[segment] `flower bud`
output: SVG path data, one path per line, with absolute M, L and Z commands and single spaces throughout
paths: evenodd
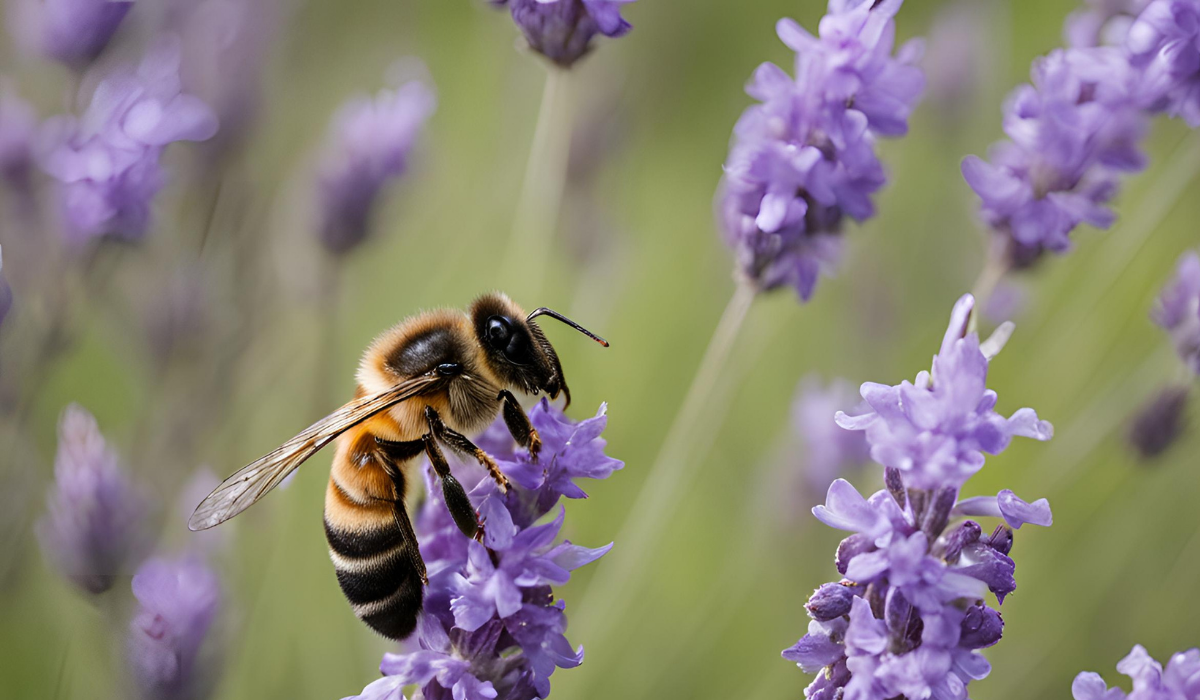
M 838 583 L 826 583 L 817 589 L 810 597 L 805 606 L 812 618 L 820 622 L 826 622 L 843 616 L 849 613 L 854 595 L 852 588 Z

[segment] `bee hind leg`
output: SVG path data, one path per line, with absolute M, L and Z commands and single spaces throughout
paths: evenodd
M 445 425 L 437 411 L 431 407 L 427 406 L 424 411 L 431 435 L 453 451 L 475 459 L 487 469 L 492 479 L 496 482 L 502 493 L 507 492 L 508 480 L 500 470 L 494 459 L 463 435 Z
M 445 457 L 438 446 L 433 433 L 426 433 L 422 439 L 426 452 L 441 483 L 444 500 L 457 526 L 467 536 L 482 541 L 483 529 L 477 514 L 460 482 L 452 475 Z
M 497 398 L 503 402 L 503 414 L 505 422 L 511 434 L 519 445 L 528 449 L 532 463 L 537 463 L 542 444 L 537 431 L 514 395 L 509 390 L 501 390 Z

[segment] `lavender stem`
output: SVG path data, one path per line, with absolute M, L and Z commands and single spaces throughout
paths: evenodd
M 539 114 L 515 214 L 504 269 L 513 272 L 510 282 L 520 286 L 512 291 L 520 298 L 534 297 L 541 293 L 549 258 L 549 250 L 561 207 L 570 147 L 571 123 L 570 71 L 552 66 L 547 71 Z
M 579 605 L 579 624 L 591 644 L 598 648 L 633 599 L 628 592 L 637 590 L 644 575 L 651 570 L 646 560 L 659 542 L 677 503 L 694 429 L 703 415 L 756 295 L 756 289 L 746 281 L 740 280 L 719 321 L 681 406 L 668 431 L 656 458 L 647 472 L 645 480 L 616 538 L 622 545 L 611 562 L 597 570 Z

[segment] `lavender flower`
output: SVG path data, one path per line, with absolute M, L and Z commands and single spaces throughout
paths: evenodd
M 727 244 L 735 251 L 740 272 L 763 291 L 786 285 L 793 286 L 803 301 L 811 297 L 819 274 L 837 263 L 844 216 L 863 221 L 875 214 L 871 196 L 886 183 L 886 176 L 873 148 L 877 136 L 901 136 L 907 131 L 907 119 L 923 88 L 925 78 L 915 64 L 922 50 L 919 42 L 908 42 L 892 57 L 895 13 L 900 9 L 901 0 L 874 3 L 833 0 L 815 38 L 790 19 L 780 20 L 776 31 L 783 42 L 797 53 L 794 78 L 772 63 L 761 64 L 745 91 L 761 103 L 749 107 L 738 121 L 716 204 Z
M 1131 422 L 1128 432 L 1128 441 L 1140 457 L 1145 460 L 1151 460 L 1165 453 L 1183 434 L 1187 425 L 1186 415 L 1190 386 L 1167 386 L 1158 392 L 1138 410 Z
M 336 254 L 345 254 L 365 240 L 372 210 L 383 188 L 406 171 L 410 152 L 424 124 L 436 108 L 436 98 L 431 88 L 419 80 L 413 80 L 393 89 L 380 91 L 374 98 L 363 96 L 352 99 L 339 110 L 331 125 L 324 153 L 318 166 L 319 238 L 326 248 Z
M 1032 82 L 1014 89 L 1004 107 L 1004 130 L 1011 140 L 994 144 L 989 154 L 990 162 L 969 155 L 962 163 L 962 174 L 981 199 L 983 219 L 1000 235 L 1008 239 L 1011 262 L 1018 266 L 1030 263 L 1047 250 L 1060 253 L 1070 250 L 1070 234 L 1081 222 L 1106 229 L 1115 217 L 1106 206 L 1116 193 L 1119 174 L 1141 170 L 1147 161 L 1140 148 L 1147 121 L 1137 104 L 1139 74 L 1122 50 L 1112 47 L 1059 49 L 1033 63 Z
M 591 50 L 593 37 L 599 35 L 615 38 L 628 33 L 632 27 L 621 15 L 621 6 L 636 0 L 490 0 L 491 4 L 499 7 L 508 6 L 514 20 L 532 49 L 567 69 Z
M 838 412 L 837 423 L 848 430 L 864 430 L 874 459 L 885 465 L 885 488 L 865 498 L 848 482 L 837 478 L 829 488 L 825 504 L 812 508 L 818 521 L 851 533 L 838 548 L 835 564 L 845 579 L 819 587 L 806 606 L 812 619 L 806 635 L 782 654 L 806 672 L 819 674 L 806 690 L 808 700 L 915 698 L 965 698 L 967 683 L 987 677 L 991 666 L 977 651 L 998 642 L 1004 629 L 1000 614 L 985 601 L 989 591 L 1000 605 L 1016 588 L 1015 565 L 1010 556 L 1014 530 L 1025 524 L 1051 525 L 1052 517 L 1045 498 L 1029 504 L 1007 489 L 995 496 L 959 499 L 962 483 L 982 466 L 983 454 L 1003 451 L 1013 434 L 1048 439 L 1052 429 L 1027 408 L 1007 420 L 992 411 L 997 395 L 985 387 L 987 366 L 1011 331 L 1009 323 L 983 344 L 965 329 L 975 300 L 968 294 L 958 301 L 931 373 L 920 373 L 916 382 L 891 387 L 864 383 L 861 394 L 872 410 L 855 417 Z M 975 520 L 952 521 L 961 514 L 1004 519 L 989 536 Z
M 213 675 L 202 668 L 201 648 L 219 608 L 219 583 L 215 574 L 197 559 L 189 558 L 170 560 L 155 558 L 146 562 L 133 578 L 132 588 L 139 605 L 129 629 L 128 652 L 133 674 L 143 697 L 149 700 L 181 700 L 205 697 L 214 685 Z
M 32 147 L 37 127 L 37 116 L 32 106 L 22 99 L 8 80 L 0 80 L 0 180 L 19 191 L 27 189 L 33 162 L 33 152 Z
M 1200 127 L 1200 0 L 1155 0 L 1148 4 L 1129 27 L 1124 45 L 1131 57 L 1132 63 L 1143 71 L 1139 96 L 1142 104 L 1152 111 L 1180 117 L 1192 128 Z
M 450 516 L 430 469 L 426 471 L 429 497 L 418 515 L 416 526 L 430 580 L 416 638 L 418 649 L 403 654 L 385 654 L 380 669 L 392 682 L 375 682 L 358 698 L 397 698 L 401 687 L 416 683 L 427 700 L 531 699 L 548 696 L 553 670 L 578 666 L 583 660 L 583 647 L 573 648 L 565 638 L 566 619 L 564 602 L 555 600 L 551 586 L 566 584 L 572 571 L 605 555 L 612 545 L 590 550 L 558 538 L 564 517 L 559 499 L 587 497 L 575 482 L 579 478 L 604 479 L 624 464 L 603 454 L 605 442 L 600 436 L 607 422 L 604 407 L 592 418 L 575 423 L 543 399 L 529 414 L 543 441 L 539 462 L 533 464 L 525 451 L 516 449 L 501 420 L 479 439 L 480 446 L 496 457 L 512 484 L 507 494 L 501 494 L 482 470 L 460 466 L 460 480 L 468 489 L 486 528 L 482 544 L 463 537 Z M 557 511 L 548 522 L 543 517 Z
M 1165 668 L 1151 657 L 1142 645 L 1135 645 L 1130 653 L 1116 665 L 1117 671 L 1132 679 L 1133 691 L 1128 693 L 1118 688 L 1108 688 L 1100 675 L 1092 672 L 1082 672 L 1075 679 L 1072 685 L 1073 700 L 1197 700 L 1200 696 L 1200 648 L 1173 654 Z
M 15 0 L 9 3 L 9 29 L 16 43 L 28 52 L 39 54 L 77 68 L 88 64 L 103 51 L 133 5 L 133 0 Z
M 181 36 L 182 44 L 181 78 L 185 89 L 199 97 L 214 110 L 220 121 L 221 129 L 214 139 L 208 142 L 208 147 L 226 149 L 235 146 L 254 122 L 262 93 L 261 79 L 275 35 L 280 25 L 279 0 L 174 0 L 170 10 L 167 25 Z
M 1200 374 L 1200 255 L 1193 251 L 1187 251 L 1180 258 L 1175 275 L 1162 291 L 1152 315 L 1154 321 L 1169 332 L 1178 355 L 1193 373 Z
M 153 46 L 136 70 L 127 66 L 115 70 L 98 85 L 82 118 L 60 116 L 48 120 L 44 127 L 41 162 L 44 169 L 60 183 L 61 202 L 71 242 L 80 243 L 105 235 L 132 240 L 140 239 L 147 229 L 152 201 L 167 179 L 158 161 L 166 145 L 178 141 L 203 141 L 216 134 L 217 120 L 211 109 L 195 96 L 182 92 L 179 76 L 180 48 L 177 40 L 170 37 Z
M 1007 419 L 993 411 L 998 395 L 985 387 L 990 357 L 999 350 L 991 346 L 982 349 L 976 334 L 966 334 L 967 324 L 975 301 L 971 295 L 964 295 L 956 304 L 939 352 L 934 358 L 931 372 L 920 372 L 913 383 L 905 381 L 895 387 L 867 382 L 860 392 L 871 410 L 861 415 L 836 414 L 838 425 L 849 430 L 865 430 L 874 461 L 901 471 L 907 486 L 930 490 L 945 486 L 957 488 L 982 467 L 985 454 L 997 454 L 1005 449 L 1014 435 L 1044 440 L 1053 436 L 1050 424 L 1039 420 L 1033 409 L 1022 408 Z
M 865 463 L 869 456 L 868 446 L 862 433 L 842 430 L 832 416 L 840 410 L 852 408 L 858 401 L 850 382 L 837 378 L 824 387 L 817 376 L 809 376 L 800 383 L 792 408 L 792 426 L 802 441 L 804 450 L 804 482 L 809 492 L 819 494 L 838 476 Z
M 91 593 L 100 593 L 111 587 L 115 576 L 137 562 L 148 544 L 144 527 L 146 503 L 121 470 L 117 455 L 109 448 L 93 416 L 80 406 L 72 404 L 66 408 L 60 420 L 58 450 L 55 461 L 55 483 L 48 497 L 48 512 L 38 524 L 38 535 L 44 554 L 64 575 L 81 588 Z

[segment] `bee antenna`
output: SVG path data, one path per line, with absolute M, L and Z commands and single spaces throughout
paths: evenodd
M 608 347 L 611 345 L 606 340 L 589 331 L 565 316 L 549 308 L 542 307 L 535 310 L 528 315 L 526 321 L 530 322 L 535 318 L 539 316 L 549 316 L 569 326 L 594 340 L 604 347 Z

